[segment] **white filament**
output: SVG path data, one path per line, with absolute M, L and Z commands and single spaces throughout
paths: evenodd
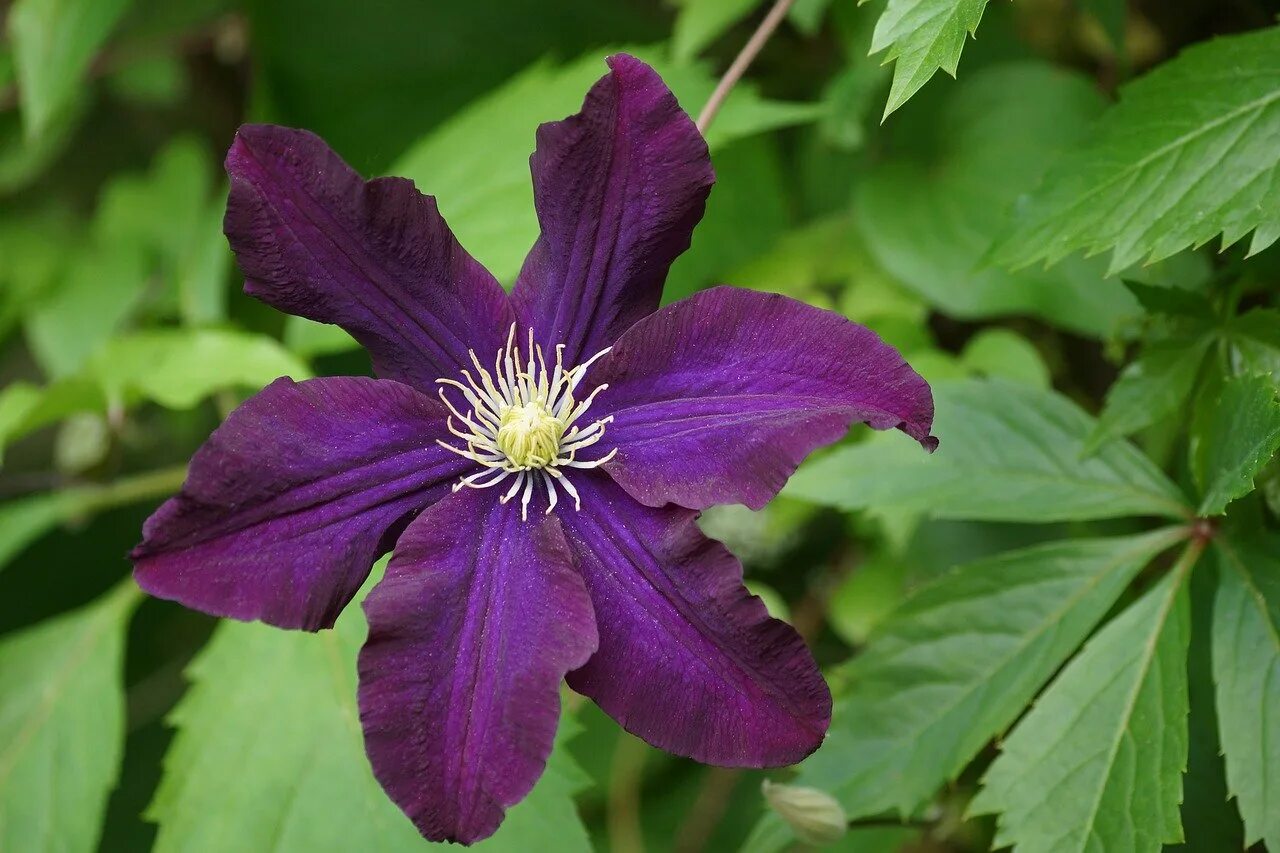
M 526 519 L 535 485 L 540 482 L 548 493 L 548 514 L 557 506 L 559 487 L 581 509 L 580 495 L 569 481 L 564 468 L 596 468 L 615 457 L 616 448 L 601 458 L 587 461 L 577 458 L 580 451 L 599 443 L 612 416 L 579 425 L 598 394 L 609 386 L 601 384 L 579 401 L 574 394 L 590 366 L 609 351 L 608 347 L 570 370 L 563 365 L 564 344 L 556 346 L 554 368 L 548 372 L 542 348 L 535 344 L 531 328 L 524 360 L 515 339 L 516 326 L 512 324 L 505 347 L 498 349 L 492 375 L 481 363 L 473 350 L 469 353 L 475 372 L 462 370 L 465 383 L 448 377 L 437 380 L 438 384 L 456 389 L 465 401 L 466 413 L 452 402 L 441 387 L 439 396 L 452 414 L 446 423 L 450 433 L 466 444 L 464 449 L 440 440 L 439 445 L 482 466 L 482 470 L 462 478 L 452 489 L 487 488 L 515 478 L 500 500 L 504 504 L 520 495 L 522 519 Z

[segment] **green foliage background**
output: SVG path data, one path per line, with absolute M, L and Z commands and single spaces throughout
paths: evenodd
M 797 843 L 792 827 L 763 805 L 761 780 L 792 781 L 832 794 L 848 815 L 843 851 L 1224 851 L 1280 847 L 1280 249 L 1280 8 L 1266 0 L 1017 0 L 798 0 L 707 133 L 719 180 L 691 249 L 670 273 L 669 300 L 718 282 L 787 293 L 872 326 L 934 384 L 941 449 L 929 458 L 901 435 L 855 433 L 807 462 L 779 498 L 758 515 L 732 506 L 706 513 L 704 527 L 743 556 L 751 588 L 808 637 L 833 686 L 837 708 L 828 742 L 798 769 L 765 773 L 706 768 L 650 750 L 573 696 L 546 776 L 484 849 L 780 851 Z M 694 115 L 768 9 L 760 0 L 486 0 L 469 4 L 400 0 L 17 0 L 6 11 L 0 78 L 0 851 L 411 850 L 428 846 L 376 786 L 363 753 L 354 701 L 354 656 L 365 631 L 358 607 L 320 636 L 215 621 L 138 593 L 124 557 L 147 514 L 180 484 L 188 456 L 238 402 L 279 375 L 366 374 L 369 363 L 340 330 L 280 316 L 243 296 L 220 226 L 226 191 L 219 160 L 239 122 L 269 121 L 314 129 L 365 174 L 405 174 L 434 196 L 466 247 L 508 283 L 536 234 L 527 164 L 536 124 L 574 112 L 610 50 L 628 49 L 654 64 Z

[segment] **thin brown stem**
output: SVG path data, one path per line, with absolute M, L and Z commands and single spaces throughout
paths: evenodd
M 754 33 L 744 46 L 719 82 L 696 120 L 697 127 L 704 135 L 733 88 L 759 53 L 788 12 L 795 0 L 776 0 Z

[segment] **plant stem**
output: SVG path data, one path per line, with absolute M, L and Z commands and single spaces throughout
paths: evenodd
M 173 467 L 158 469 L 118 480 L 104 485 L 87 486 L 68 491 L 68 507 L 74 515 L 98 512 L 104 509 L 166 495 L 179 490 L 186 476 L 186 465 L 178 465 Z
M 927 830 L 935 828 L 938 824 L 938 819 L 921 819 L 905 818 L 901 819 L 886 817 L 869 817 L 849 820 L 849 829 L 868 828 L 901 828 Z
M 687 817 L 681 824 L 676 833 L 672 849 L 677 853 L 699 853 L 704 850 L 726 811 L 742 772 L 738 769 L 719 767 L 706 767 L 703 773 L 703 778 Z
M 626 734 L 619 734 L 613 757 L 608 788 L 606 823 L 611 850 L 615 853 L 644 853 L 643 830 L 640 817 L 640 791 L 647 748 L 642 742 Z
M 711 123 L 732 90 L 786 15 L 795 0 L 776 0 L 776 1 L 751 37 L 741 50 L 719 82 L 696 120 L 697 129 L 705 135 Z
M 1209 536 L 1194 535 L 1189 541 L 1170 570 L 1171 573 L 1181 575 L 1176 583 L 1180 584 L 1184 581 L 1186 576 L 1196 564 L 1209 543 Z

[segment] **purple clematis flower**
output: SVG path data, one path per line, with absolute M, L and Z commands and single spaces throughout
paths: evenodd
M 510 296 L 455 240 L 432 200 L 398 177 L 364 181 L 314 134 L 272 126 L 243 126 L 226 159 L 232 188 L 224 227 L 252 295 L 282 310 L 345 328 L 370 352 L 378 378 L 279 379 L 238 408 L 194 456 L 184 488 L 149 519 L 133 556 L 137 581 L 147 592 L 212 614 L 309 630 L 331 627 L 382 554 L 395 547 L 384 578 L 365 599 L 369 636 L 359 658 L 359 703 L 368 754 L 377 779 L 427 838 L 470 843 L 490 835 L 540 776 L 553 743 L 562 678 L 636 735 L 659 748 L 711 764 L 756 767 L 792 764 L 818 748 L 830 720 L 831 695 L 802 639 L 745 590 L 739 561 L 695 525 L 699 510 L 721 502 L 763 507 L 811 450 L 840 438 L 854 422 L 902 430 L 932 450 L 929 386 L 877 335 L 835 314 L 777 295 L 718 287 L 658 310 L 667 268 L 688 245 L 714 179 L 706 143 L 657 74 L 641 61 L 616 55 L 576 116 L 540 127 L 531 162 L 540 232 Z

